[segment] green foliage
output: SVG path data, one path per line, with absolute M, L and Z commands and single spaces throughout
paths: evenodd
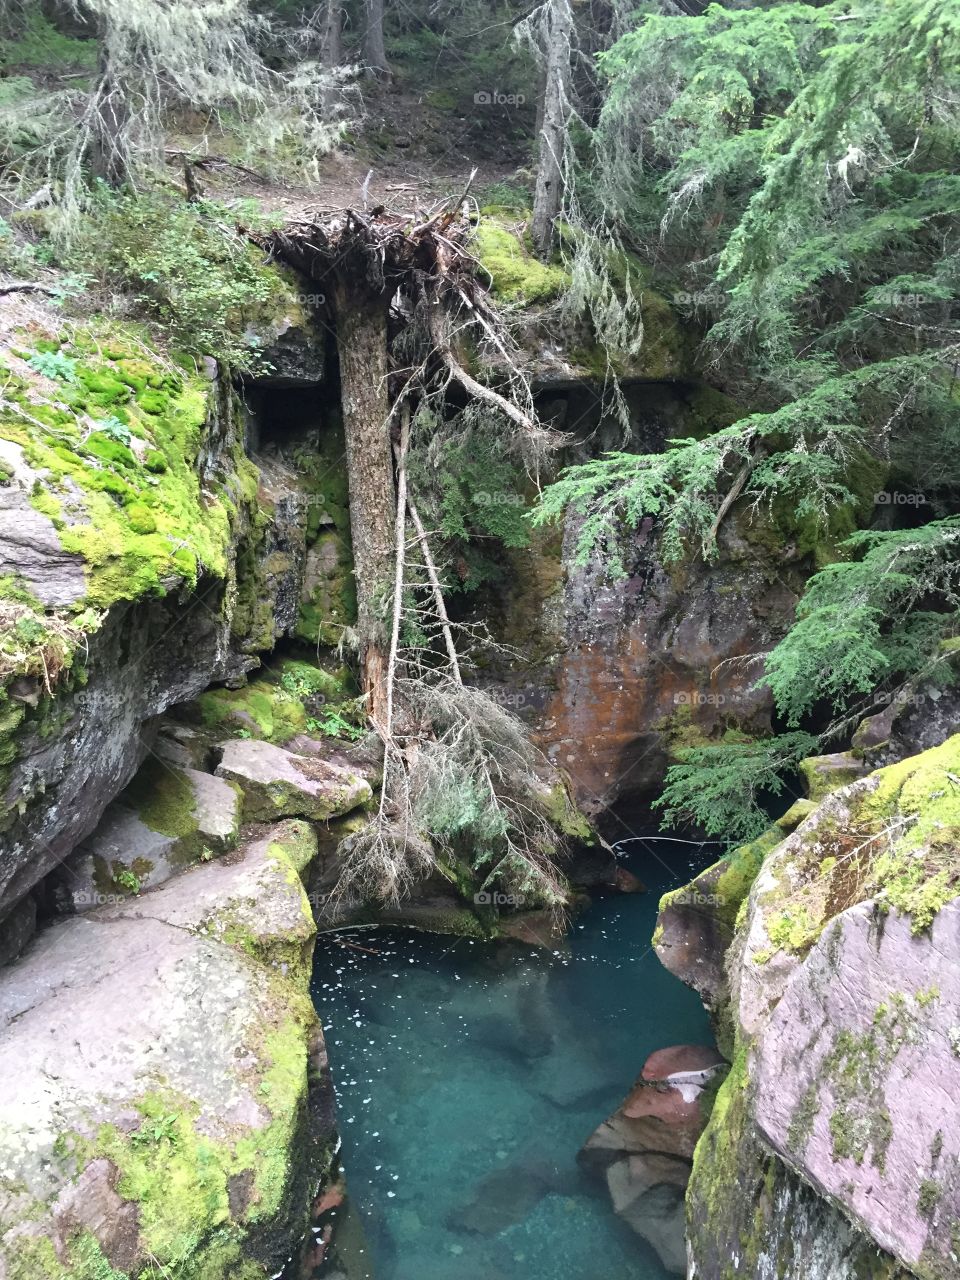
M 772 690 L 779 710 L 793 727 L 821 699 L 828 699 L 835 711 L 843 711 L 856 694 L 867 694 L 883 682 L 894 682 L 934 664 L 944 633 L 955 630 L 960 586 L 960 518 L 955 517 L 910 530 L 864 531 L 850 538 L 844 548 L 857 558 L 828 565 L 811 579 L 798 610 L 798 621 L 767 659 L 764 681 Z
M 62 33 L 40 12 L 27 8 L 15 37 L 4 41 L 0 48 L 0 66 L 6 75 L 7 69 L 43 70 L 64 69 L 72 71 L 93 70 L 97 61 L 97 43 L 91 39 L 82 39 Z
M 208 114 L 229 140 L 229 149 L 242 156 L 248 147 L 263 159 L 289 171 L 307 172 L 340 135 L 341 124 L 323 118 L 341 96 L 317 60 L 296 55 L 289 32 L 266 12 L 256 13 L 248 0 L 223 5 L 219 0 L 170 0 L 164 4 L 118 4 L 113 0 L 86 0 L 82 14 L 97 38 L 77 39 L 58 30 L 66 15 L 51 12 L 49 21 L 25 6 L 6 6 L 2 14 L 15 36 L 4 46 L 3 67 L 21 71 L 13 103 L 0 101 L 0 154 L 9 166 L 7 174 L 28 191 L 47 181 L 57 193 L 60 224 L 69 226 L 86 202 L 92 179 L 104 179 L 112 185 L 141 184 L 146 174 L 162 165 L 166 132 L 183 108 Z
M 77 381 L 76 372 L 77 365 L 76 360 L 58 351 L 39 351 L 30 357 L 27 362 L 31 369 L 48 377 L 72 383 Z
M 510 441 L 499 422 L 486 409 L 470 406 L 450 424 L 441 424 L 432 413 L 423 409 L 414 424 L 424 447 L 411 454 L 410 475 L 416 499 L 428 527 L 437 529 L 446 545 L 446 557 L 457 567 L 449 582 L 450 589 L 472 591 L 486 581 L 498 581 L 503 572 L 497 558 L 498 547 L 523 548 L 529 544 L 529 529 L 525 517 L 528 505 L 524 470 L 510 451 Z
M 355 702 L 346 706 L 330 707 L 319 717 L 307 719 L 308 730 L 333 738 L 341 738 L 354 741 L 362 739 L 367 732 L 363 724 L 365 713 Z
M 137 1145 L 158 1145 L 165 1142 L 175 1146 L 179 1140 L 178 1123 L 180 1117 L 178 1113 L 169 1113 L 156 1115 L 146 1115 L 139 1129 L 131 1135 L 131 1143 Z
M 799 761 L 817 748 L 817 738 L 805 732 L 792 732 L 767 739 L 741 742 L 726 742 L 679 750 L 680 763 L 669 767 L 664 791 L 655 804 L 664 811 L 664 820 L 670 826 L 693 824 L 710 836 L 720 836 L 735 842 L 753 840 L 769 827 L 769 819 L 758 802 L 765 795 L 780 796 L 785 788 L 787 775 L 795 770 Z
M 297 306 L 284 280 L 245 239 L 229 230 L 229 212 L 208 202 L 189 203 L 157 193 L 115 194 L 101 187 L 88 214 L 81 220 L 67 256 L 68 263 L 94 276 L 108 286 L 127 290 L 177 347 L 186 351 L 215 356 L 238 369 L 263 372 L 266 365 L 249 333 L 249 327 Z
M 620 531 L 647 516 L 658 522 L 665 559 L 716 554 L 716 529 L 735 501 L 739 531 L 760 518 L 821 568 L 800 608 L 797 625 L 768 661 L 767 680 L 791 728 L 824 700 L 840 713 L 878 687 L 930 667 L 942 635 L 956 628 L 952 517 L 960 488 L 955 368 L 960 345 L 953 309 L 960 292 L 960 178 L 952 171 L 960 133 L 960 12 L 935 0 L 864 0 L 853 16 L 845 0 L 825 4 L 711 5 L 694 17 L 650 4 L 600 61 L 606 87 L 597 127 L 575 143 L 584 171 L 576 196 L 590 216 L 576 223 L 578 238 L 593 218 L 594 259 L 616 241 L 655 247 L 656 266 L 706 331 L 705 349 L 728 386 L 748 387 L 752 413 L 701 440 L 672 440 L 660 455 L 615 454 L 565 472 L 546 493 L 535 522 L 558 518 L 569 507 L 580 516 L 578 559 L 600 550 L 614 573 L 623 572 Z M 889 491 L 872 500 L 877 489 L 897 490 L 915 503 L 898 509 Z M 870 518 L 881 528 L 850 538 Z
M 115 416 L 111 416 L 97 423 L 97 430 L 124 445 L 129 445 L 131 438 L 131 432 L 128 425 Z

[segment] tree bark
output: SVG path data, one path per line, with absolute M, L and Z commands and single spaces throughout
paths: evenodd
M 91 124 L 88 158 L 92 175 L 114 188 L 120 188 L 130 177 L 129 141 L 127 137 L 129 118 L 126 97 L 122 84 L 118 81 L 111 66 L 105 25 L 101 22 L 99 26 L 100 51 L 97 81 L 94 90 L 94 112 Z
M 364 60 L 368 68 L 381 78 L 388 78 L 391 74 L 391 69 L 386 55 L 383 26 L 384 20 L 384 0 L 364 0 L 363 9 L 365 28 L 363 36 L 363 52 Z
M 378 724 L 385 724 L 389 602 L 394 556 L 394 527 L 396 503 L 392 448 L 389 424 L 390 410 L 388 384 L 387 331 L 389 293 L 371 294 L 347 279 L 338 279 L 333 286 L 348 478 L 351 531 L 358 602 L 358 628 L 362 689 L 367 696 L 369 716 Z
M 343 12 L 340 0 L 326 0 L 317 12 L 320 22 L 321 60 L 326 80 L 323 92 L 323 109 L 325 115 L 329 113 L 336 97 L 335 74 L 342 61 L 342 24 Z
M 322 10 L 321 25 L 321 49 L 322 63 L 325 70 L 332 72 L 340 65 L 342 58 L 342 9 L 340 0 L 325 0 Z
M 571 70 L 570 58 L 573 21 L 570 0 L 549 0 L 543 19 L 545 66 L 541 127 L 539 133 L 539 154 L 531 233 L 534 246 L 541 257 L 548 256 L 553 246 L 555 220 L 560 210 L 563 192 L 562 181 L 562 165 L 566 128 L 566 103 L 568 99 Z

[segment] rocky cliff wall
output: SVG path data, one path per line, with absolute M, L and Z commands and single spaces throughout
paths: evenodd
M 754 862 L 755 880 L 735 911 L 733 932 L 724 924 L 690 937 L 674 896 L 664 902 L 658 952 L 685 980 L 700 984 L 726 1032 L 725 1049 L 733 1061 L 697 1150 L 688 1196 L 689 1275 L 700 1280 L 725 1280 L 740 1274 L 778 1280 L 915 1277 L 942 1280 L 959 1272 L 960 1161 L 953 1100 L 960 1085 L 960 989 L 960 935 L 957 784 L 960 736 L 940 745 L 847 783 L 823 798 L 789 835 L 772 835 Z M 726 939 L 725 957 L 711 954 L 697 967 L 695 945 L 711 948 Z M 712 903 L 701 893 L 701 911 L 728 913 L 732 903 Z

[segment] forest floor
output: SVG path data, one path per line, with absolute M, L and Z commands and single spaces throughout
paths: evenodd
M 474 111 L 430 104 L 427 97 L 401 80 L 390 85 L 370 84 L 364 91 L 362 114 L 338 146 L 318 161 L 310 185 L 274 181 L 233 167 L 212 167 L 197 175 L 203 193 L 214 199 L 254 199 L 264 212 L 294 219 L 338 209 L 372 207 L 382 204 L 392 211 L 414 213 L 463 190 L 472 171 L 477 170 L 472 190 L 482 203 L 484 192 L 498 184 L 527 185 L 534 175 L 522 167 L 530 161 L 530 145 L 517 136 L 521 121 L 510 118 L 510 109 L 493 107 L 493 117 L 483 115 L 491 108 L 479 103 Z M 185 133 L 170 143 L 198 156 L 218 149 L 215 140 Z

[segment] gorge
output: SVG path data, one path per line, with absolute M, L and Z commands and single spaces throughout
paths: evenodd
M 735 1280 L 947 1280 L 960 1275 L 960 768 L 956 266 L 960 17 L 952 5 L 902 0 L 613 6 L 335 5 L 169 0 L 0 2 L 0 1096 L 0 1280 Z

